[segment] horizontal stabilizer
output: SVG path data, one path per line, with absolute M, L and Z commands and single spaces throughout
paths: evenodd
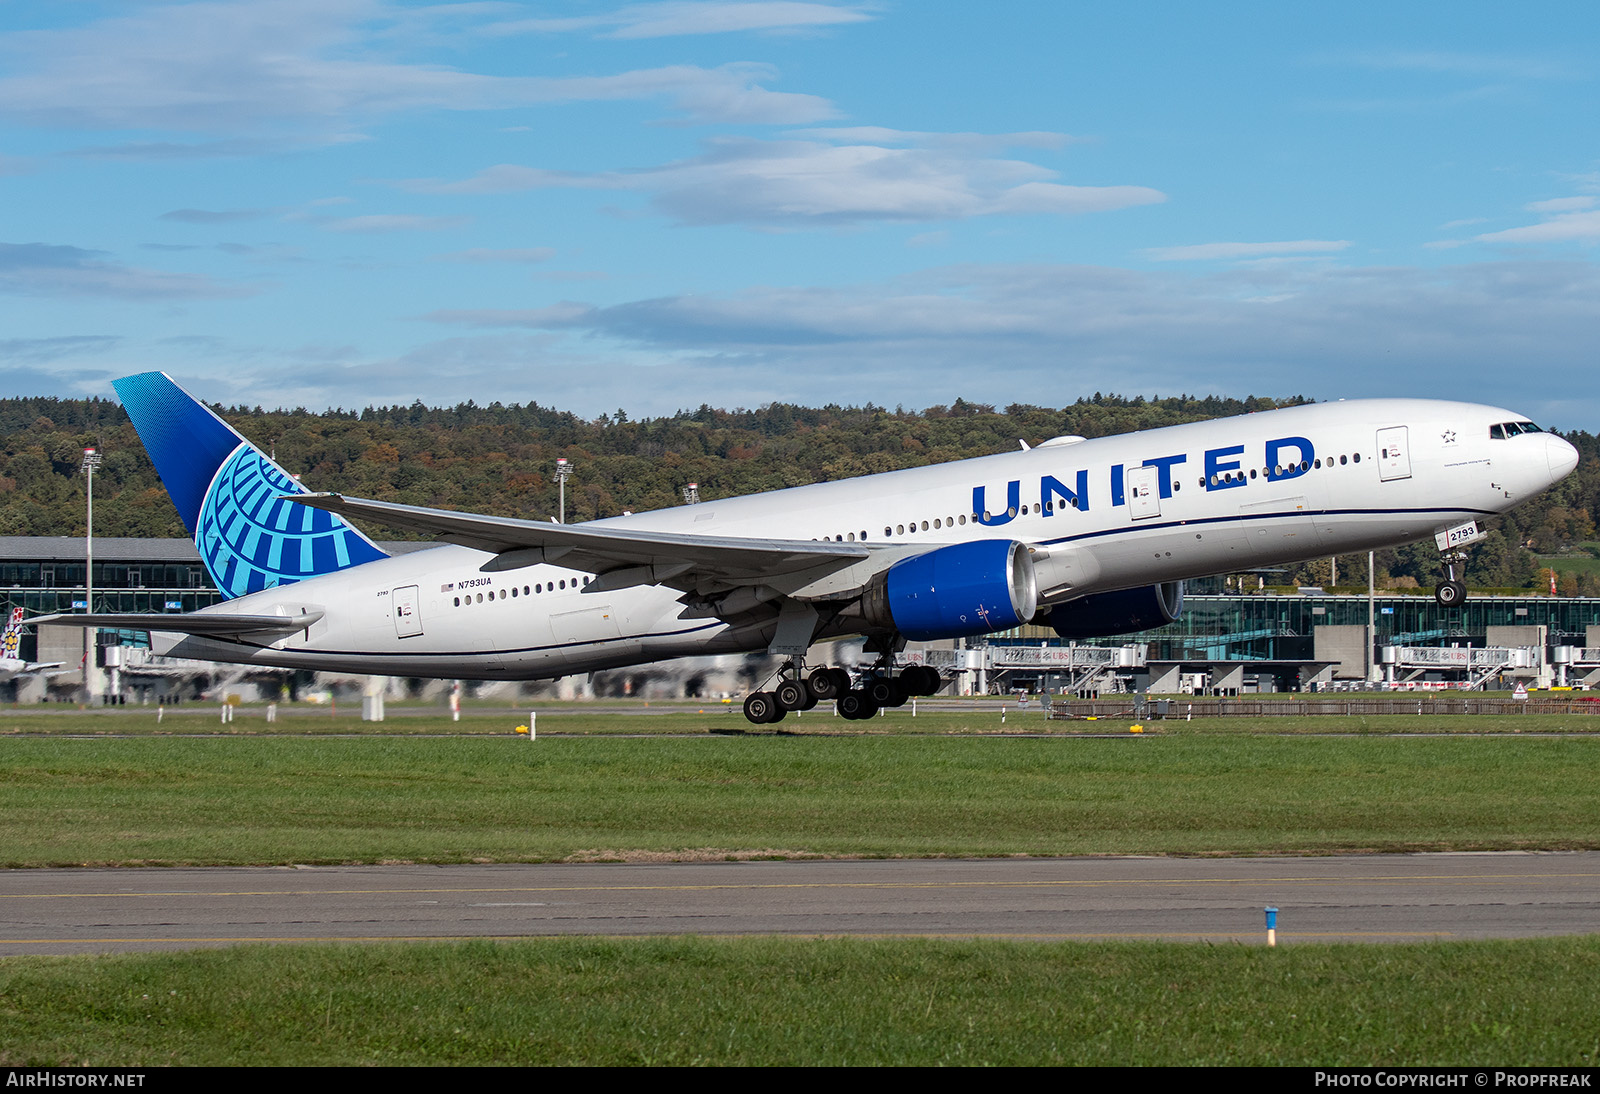
M 325 613 L 320 610 L 292 615 L 250 615 L 209 612 L 162 614 L 116 613 L 66 613 L 35 617 L 26 621 L 28 625 L 47 624 L 125 630 L 155 631 L 213 637 L 283 635 L 307 628 L 321 619 Z

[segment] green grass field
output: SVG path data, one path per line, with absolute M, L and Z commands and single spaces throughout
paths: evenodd
M 1266 853 L 1600 847 L 1600 737 L 1294 736 L 1186 733 L 1167 736 L 1076 739 L 943 735 L 486 738 L 333 738 L 299 737 L 13 739 L 1 741 L 7 774 L 0 793 L 6 836 L 0 852 L 3 865 L 542 861 L 571 859 L 765 854 L 889 856 L 1122 853 Z
M 1035 699 L 1023 708 L 1010 703 L 943 700 L 884 712 L 868 721 L 853 722 L 834 716 L 827 704 L 772 726 L 751 726 L 738 704 L 636 703 L 538 703 L 535 725 L 538 736 L 703 736 L 709 734 L 872 735 L 1125 734 L 1135 722 L 1131 715 L 1090 720 L 1050 720 Z M 361 722 L 358 709 L 287 708 L 270 724 L 262 707 L 240 707 L 231 723 L 221 723 L 217 707 L 188 706 L 168 709 L 158 722 L 155 708 L 119 708 L 90 711 L 0 708 L 0 742 L 7 737 L 236 737 L 439 736 L 511 737 L 529 722 L 530 708 L 483 705 L 467 709 L 457 722 L 433 706 L 391 706 L 385 722 Z M 1342 735 L 1385 734 L 1600 733 L 1600 702 L 1595 713 L 1505 716 L 1415 714 L 1417 704 L 1432 697 L 1398 693 L 1386 696 L 1361 696 L 1359 701 L 1380 703 L 1393 714 L 1340 716 L 1214 717 L 1183 721 L 1183 697 L 1175 697 L 1171 717 L 1142 723 L 1146 732 L 1168 736 L 1293 734 Z M 1581 698 L 1581 692 L 1537 693 L 1564 699 Z
M 0 1065 L 745 1064 L 899 1064 L 1594 1065 L 1600 1054 L 1592 991 L 1600 970 L 1600 939 L 1371 946 L 1222 947 L 1169 944 L 1034 944 L 991 941 L 823 939 L 554 939 L 537 941 L 273 947 L 73 959 L 26 958 L 0 961 Z

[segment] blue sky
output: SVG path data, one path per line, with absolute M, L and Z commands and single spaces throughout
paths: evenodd
M 1061 405 L 1087 394 L 1449 395 L 1499 403 L 1559 427 L 1595 429 L 1600 400 L 1599 10 L 1592 4 L 1317 4 L 824 3 L 801 0 L 411 4 L 358 0 L 251 0 L 247 3 L 0 3 L 0 394 L 109 394 L 112 377 L 159 368 L 213 401 L 314 407 L 535 400 L 588 416 L 786 401 L 928 406 L 954 400 Z

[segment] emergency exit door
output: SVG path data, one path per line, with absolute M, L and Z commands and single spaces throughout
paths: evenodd
M 422 628 L 417 585 L 392 589 L 390 605 L 397 636 L 401 638 L 422 635 Z
M 1405 479 L 1412 477 L 1407 432 L 1407 426 L 1384 428 L 1377 432 L 1380 475 L 1382 481 Z
M 1155 467 L 1137 467 L 1126 470 L 1126 496 L 1133 520 L 1160 516 L 1160 498 L 1158 486 L 1159 469 Z

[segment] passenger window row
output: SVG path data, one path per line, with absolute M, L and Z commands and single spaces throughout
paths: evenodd
M 1334 467 L 1334 456 L 1324 459 L 1319 457 L 1311 461 L 1302 461 L 1297 465 L 1278 465 L 1272 468 L 1262 468 L 1258 475 L 1270 479 L 1275 474 L 1280 477 L 1295 471 L 1303 472 Z M 1212 486 L 1256 480 L 1259 472 L 1253 467 L 1248 474 L 1248 480 L 1244 471 L 1228 472 L 1212 476 L 1210 480 Z M 1342 466 L 1352 463 L 1360 464 L 1362 456 L 1357 453 L 1353 455 L 1340 455 L 1337 462 Z M 1207 484 L 1207 479 L 1202 478 L 1197 481 L 1203 489 Z M 1173 487 L 1176 492 L 1178 485 L 1175 481 Z
M 470 606 L 475 603 L 484 603 L 486 599 L 490 602 L 519 597 L 519 588 L 512 585 L 509 589 L 489 590 L 485 592 L 471 593 L 453 598 L 455 607 Z M 575 589 L 580 587 L 579 579 L 575 577 L 570 579 L 561 579 L 557 582 L 539 583 L 520 586 L 520 596 L 533 596 L 556 591 L 558 587 L 562 590 L 568 589 L 570 580 L 570 588 Z M 582 580 L 582 585 L 586 586 L 592 578 L 585 576 Z

